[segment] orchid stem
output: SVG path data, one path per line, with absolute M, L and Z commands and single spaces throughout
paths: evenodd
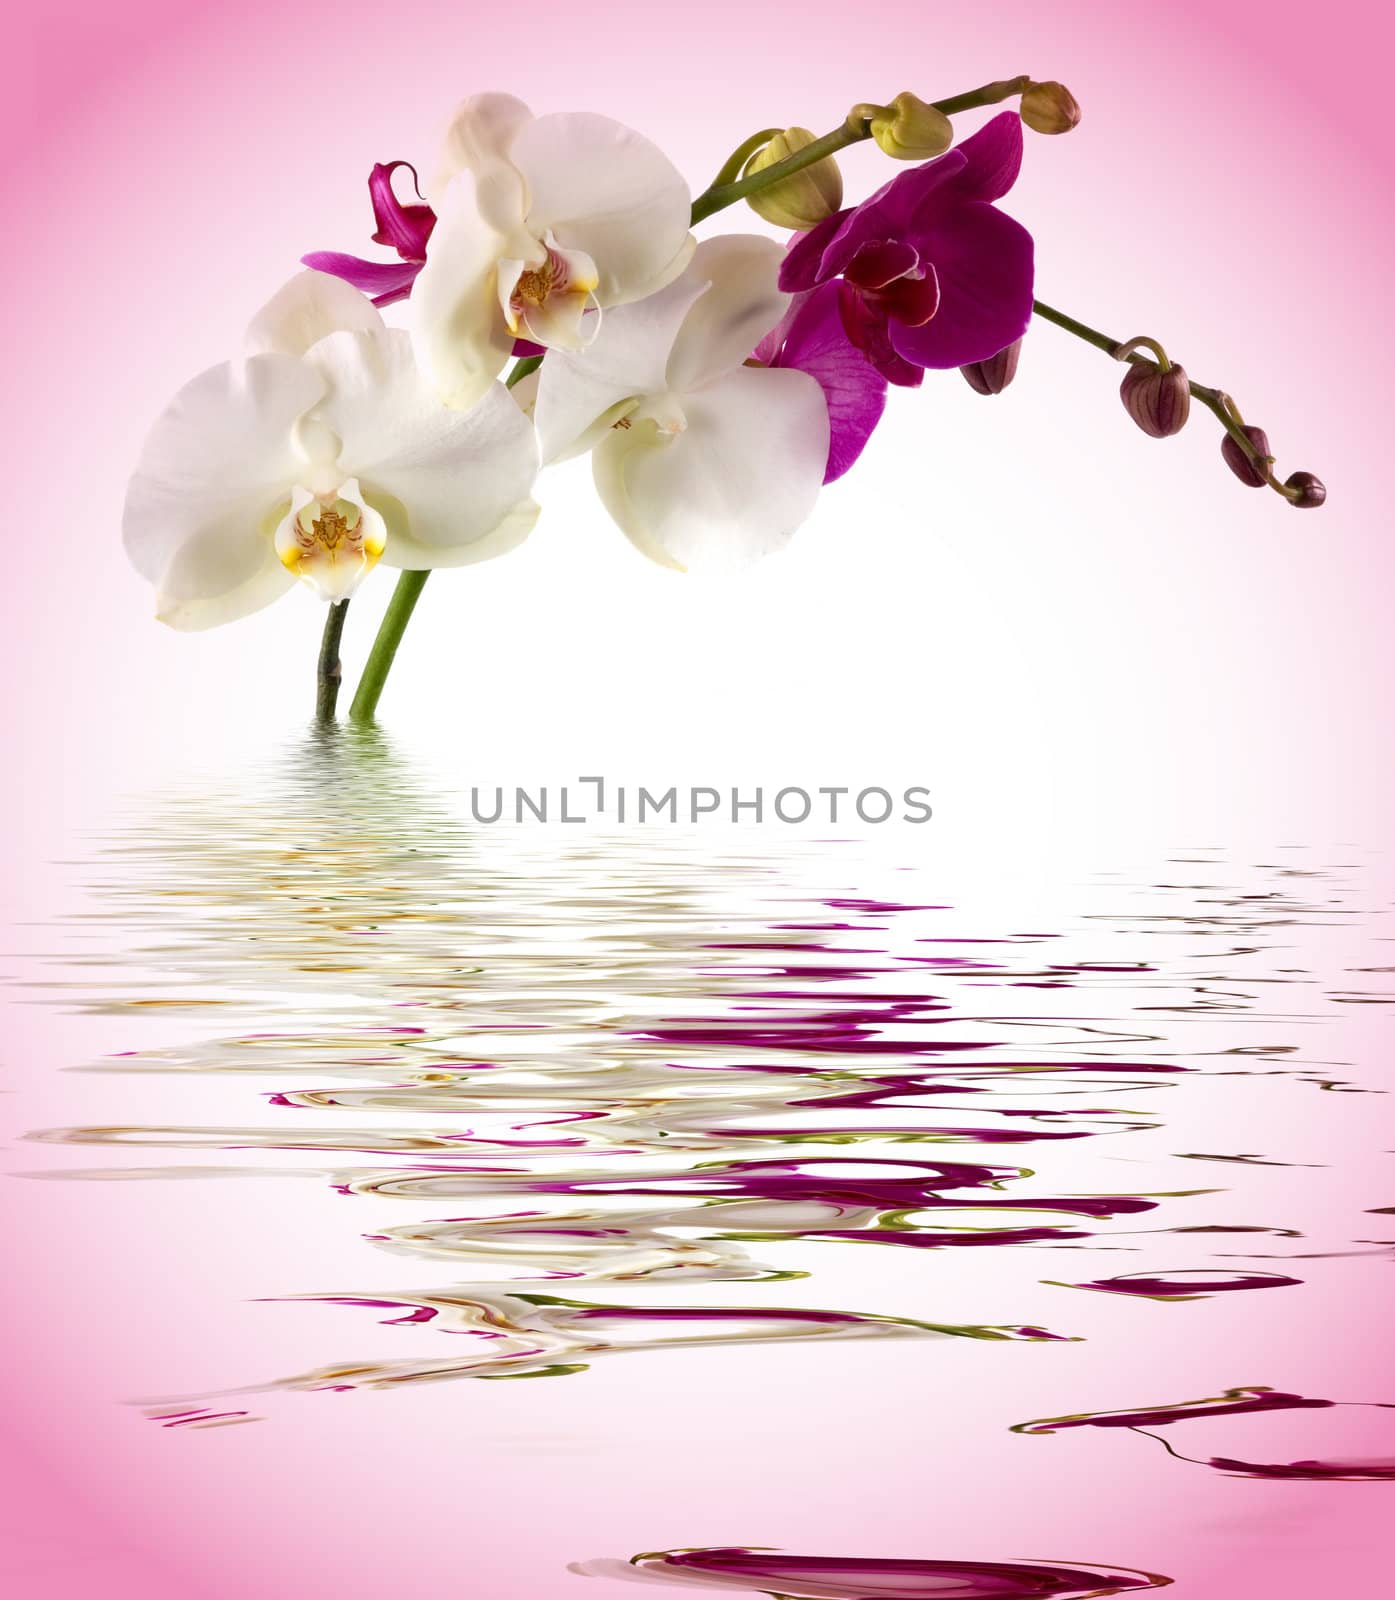
M 371 723 L 399 645 L 429 574 L 428 570 L 403 570 L 400 575 L 379 628 L 350 708 L 350 720 L 359 725 Z
M 329 605 L 323 631 L 317 667 L 316 722 L 328 724 L 334 721 L 342 677 L 340 647 L 349 601 L 345 600 Z
M 693 201 L 691 221 L 694 225 L 711 215 L 848 147 L 872 137 L 870 117 L 851 117 L 840 126 L 783 160 L 733 181 L 716 182 Z M 1024 92 L 1032 81 L 1026 74 L 1012 79 L 997 81 L 969 92 L 932 103 L 946 115 L 997 103 Z
M 1272 458 L 1262 455 L 1250 440 L 1235 402 L 1224 391 L 1190 381 L 1190 394 L 1212 411 L 1255 469 L 1272 489 L 1291 500 L 1297 498 L 1297 493 L 1274 477 Z M 1147 342 L 1160 352 L 1162 348 L 1151 341 L 1136 340 L 1118 341 L 1039 300 L 1034 300 L 1034 313 L 1115 359 L 1154 370 L 1168 370 L 1159 362 L 1135 349 L 1136 344 Z

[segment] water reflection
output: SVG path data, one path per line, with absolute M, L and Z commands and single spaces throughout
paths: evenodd
M 629 1561 L 601 1560 L 577 1564 L 573 1570 L 584 1576 L 764 1594 L 775 1600 L 1025 1600 L 1049 1596 L 1059 1600 L 1086 1600 L 1167 1586 L 1171 1580 L 1159 1575 L 1115 1569 L 1035 1563 L 798 1556 L 743 1548 L 715 1548 L 647 1553 Z
M 415 1206 L 402 1221 L 360 1224 L 367 1247 L 422 1262 L 422 1288 L 376 1289 L 366 1247 L 362 1280 L 296 1295 L 392 1325 L 405 1345 L 400 1359 L 326 1361 L 281 1379 L 253 1371 L 212 1374 L 208 1394 L 149 1407 L 166 1428 L 222 1426 L 260 1416 L 258 1394 L 386 1388 L 445 1379 L 573 1376 L 605 1356 L 655 1349 L 855 1338 L 1054 1343 L 1084 1338 L 1091 1300 L 1181 1303 L 1305 1285 L 1302 1277 L 1225 1262 L 1269 1260 L 1272 1239 L 1303 1237 L 1285 1215 L 1242 1215 L 1250 1168 L 1322 1169 L 1281 1152 L 1175 1149 L 1167 1138 L 1173 1117 L 1196 1130 L 1196 1096 L 1224 1080 L 1276 1078 L 1326 1091 L 1369 1092 L 1347 1063 L 1314 1058 L 1293 1037 L 1325 1007 L 1388 1000 L 1382 968 L 1345 966 L 1334 980 L 1309 966 L 1294 940 L 1384 914 L 1362 903 L 1355 868 L 1268 863 L 1238 872 L 1218 852 L 1189 853 L 1184 880 L 1096 887 L 1117 902 L 1046 933 L 972 929 L 935 895 L 876 899 L 850 886 L 838 847 L 764 833 L 692 835 L 664 827 L 607 837 L 555 828 L 477 828 L 373 734 L 342 733 L 313 740 L 232 791 L 190 787 L 131 820 L 95 861 L 91 952 L 48 981 L 52 995 L 102 1017 L 158 1016 L 159 1037 L 87 1071 L 248 1078 L 236 1122 L 102 1125 L 38 1130 L 36 1141 L 125 1152 L 200 1152 L 204 1160 L 52 1171 L 66 1178 L 193 1181 L 219 1175 L 328 1184 L 350 1197 Z M 1058 1288 L 1059 1327 L 1024 1311 L 983 1320 L 931 1266 L 936 1251 L 999 1250 L 1006 1303 Z M 847 1302 L 842 1267 L 861 1246 L 891 1247 L 923 1313 Z M 1138 1270 L 1045 1274 L 1035 1249 L 1131 1252 L 1148 1258 Z M 1062 1589 L 944 1587 L 860 1589 L 857 1593 L 1076 1593 Z M 1344 1238 L 1282 1260 L 1348 1253 Z

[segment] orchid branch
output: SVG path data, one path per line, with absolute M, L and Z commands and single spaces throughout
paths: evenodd
M 321 723 L 333 723 L 342 679 L 340 647 L 349 601 L 343 600 L 329 605 L 323 632 L 317 667 L 316 720 Z
M 1189 393 L 1212 411 L 1258 479 L 1294 504 L 1309 504 L 1311 474 L 1295 474 L 1285 482 L 1279 482 L 1273 471 L 1274 458 L 1256 447 L 1253 436 L 1260 430 L 1247 427 L 1234 400 L 1223 390 L 1188 381 Z M 1034 300 L 1033 307 L 1036 314 L 1115 359 L 1156 372 L 1168 372 L 1172 366 L 1159 344 L 1148 337 L 1119 341 L 1039 300 Z M 1157 360 L 1141 352 L 1138 345 L 1146 345 L 1156 352 Z
M 691 221 L 694 225 L 711 215 L 814 164 L 872 136 L 872 107 L 861 105 L 855 107 L 843 124 L 781 161 L 732 181 L 716 182 L 693 201 Z M 995 82 L 957 96 L 931 103 L 934 109 L 946 115 L 994 104 L 1023 93 L 1033 81 L 1027 74 Z

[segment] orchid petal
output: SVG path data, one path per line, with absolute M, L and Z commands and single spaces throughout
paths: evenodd
M 464 170 L 451 181 L 442 198 L 428 259 L 417 278 L 411 299 L 413 344 L 421 367 L 431 375 L 445 404 L 466 411 L 482 399 L 508 359 L 512 345 L 497 298 L 497 262 L 503 253 L 500 235 L 485 222 L 477 206 L 473 175 Z
M 583 357 L 554 350 L 541 366 L 535 419 L 544 462 L 553 462 L 572 452 L 579 441 L 590 434 L 598 420 L 623 402 L 664 391 L 670 354 L 691 306 L 706 292 L 707 284 L 690 272 L 655 295 L 603 313 L 597 334 Z
M 341 330 L 370 332 L 384 328 L 382 317 L 367 298 L 339 276 L 322 271 L 308 270 L 295 274 L 255 315 L 243 340 L 246 355 L 278 354 L 298 357 L 329 333 Z
M 935 230 L 931 252 L 942 295 L 938 313 L 924 325 L 913 327 L 891 322 L 889 332 L 891 344 L 900 357 L 926 368 L 950 368 L 989 358 L 1021 336 L 1031 322 L 1033 297 L 1033 241 L 1024 227 L 986 203 L 968 202 L 946 217 Z
M 866 355 L 876 369 L 891 383 L 901 387 L 919 387 L 923 381 L 923 369 L 899 355 L 892 345 L 886 311 L 872 304 L 850 284 L 838 283 L 838 307 L 844 327 L 852 344 Z
M 690 251 L 690 193 L 687 183 L 666 156 L 647 138 L 602 115 L 574 113 L 545 115 L 530 121 L 517 130 L 509 153 L 527 187 L 527 230 L 538 240 L 551 230 L 564 250 L 582 250 L 594 260 L 599 276 L 597 299 L 602 306 L 623 304 L 653 292 L 682 271 Z
M 830 439 L 824 482 L 828 484 L 844 474 L 857 460 L 881 417 L 885 406 L 887 379 L 850 340 L 839 310 L 840 286 L 830 282 L 809 294 L 789 319 L 777 364 L 783 368 L 801 371 L 816 379 L 823 392 L 829 415 Z
M 477 179 L 479 210 L 497 231 L 509 236 L 521 225 L 527 203 L 527 191 L 510 152 L 521 130 L 533 120 L 531 109 L 512 95 L 490 92 L 472 96 L 460 105 L 445 135 L 436 175 L 426 198 L 437 206 L 451 180 L 467 170 Z
M 276 560 L 269 538 L 284 511 L 303 465 L 291 442 L 296 422 L 322 398 L 325 382 L 314 369 L 286 355 L 266 354 L 209 369 L 182 388 L 150 432 L 127 493 L 123 519 L 123 541 L 134 567 L 161 592 L 161 615 L 179 627 L 202 627 L 259 608 L 282 591 L 265 580 L 268 560 Z M 207 621 L 191 620 L 202 605 Z M 181 610 L 185 602 L 199 602 L 192 611 Z
M 610 431 L 593 452 L 594 477 L 604 505 L 632 543 L 657 563 L 681 570 L 722 570 L 740 566 L 782 547 L 813 509 L 828 457 L 829 423 L 821 388 L 802 372 L 741 367 L 695 395 L 685 397 L 686 429 L 676 434 L 663 434 L 652 420 Z
M 677 334 L 666 368 L 666 388 L 679 393 L 691 393 L 740 365 L 750 356 L 762 337 L 778 323 L 788 307 L 789 297 L 777 287 L 783 253 L 778 243 L 756 234 L 718 235 L 699 243 L 684 279 L 709 285 L 691 305 Z
M 916 269 L 919 264 L 919 254 L 914 246 L 905 241 L 896 239 L 869 240 L 860 246 L 845 268 L 844 275 L 848 281 L 864 291 L 881 289 Z
M 296 580 L 279 559 L 272 544 L 264 542 L 260 564 L 251 575 L 234 589 L 214 596 L 179 598 L 161 590 L 157 591 L 155 614 L 158 620 L 178 631 L 201 631 L 249 616 L 271 604 L 295 585 Z
M 526 306 L 522 320 L 524 333 L 546 348 L 576 353 L 584 351 L 592 341 L 599 324 L 598 316 L 583 316 L 592 306 L 593 296 L 589 293 L 567 293 L 552 293 L 542 304 Z
M 1008 111 L 999 114 L 955 148 L 966 164 L 954 181 L 953 189 L 961 198 L 984 202 L 998 200 L 1011 189 L 1019 174 L 1023 153 L 1022 121 L 1017 111 Z
M 408 297 L 422 266 L 421 261 L 379 263 L 337 252 L 324 251 L 311 253 L 301 258 L 305 266 L 343 280 L 370 298 L 374 306 L 380 308 Z
M 937 192 L 952 190 L 954 180 L 962 173 L 966 161 L 957 149 L 897 176 L 859 206 L 829 219 L 811 231 L 788 253 L 781 275 L 781 287 L 791 291 L 807 289 L 842 273 L 864 246 L 906 236 L 911 220 Z
M 415 169 L 409 162 L 397 161 L 388 164 L 376 163 L 369 177 L 369 189 L 377 230 L 373 236 L 374 241 L 394 249 L 405 259 L 419 262 L 425 258 L 427 244 L 436 221 L 434 211 L 425 204 L 403 204 L 397 197 L 393 184 L 393 173 L 402 166 L 411 172 L 419 196 L 420 190 Z
M 468 411 L 445 409 L 415 364 L 408 335 L 392 329 L 377 336 L 337 334 L 315 346 L 306 361 L 324 377 L 327 393 L 316 412 L 340 439 L 339 466 L 344 477 L 359 480 L 365 501 L 381 514 L 388 528 L 383 564 L 414 569 L 464 565 L 511 549 L 528 531 L 537 513 L 529 498 L 537 467 L 537 444 L 531 425 L 501 384 L 490 385 L 479 405 Z
M 836 213 L 809 229 L 793 236 L 789 242 L 780 273 L 779 286 L 783 291 L 794 293 L 810 290 L 822 280 L 821 270 L 824 252 L 853 213 L 850 208 Z

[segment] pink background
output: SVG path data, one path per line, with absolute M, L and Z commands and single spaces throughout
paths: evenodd
M 395 732 L 468 776 L 565 780 L 578 771 L 756 782 L 820 757 L 870 778 L 930 782 L 941 806 L 934 849 L 1012 882 L 1021 860 L 1113 866 L 1120 849 L 1210 839 L 1384 842 L 1391 807 L 1388 465 L 1389 95 L 1374 75 L 1392 40 L 1372 7 L 1221 4 L 747 5 L 478 8 L 400 0 L 392 5 L 56 6 L 11 26 L 4 185 L 12 287 L 5 306 L 6 698 L 16 915 L 50 919 L 58 892 L 47 866 L 134 787 L 271 746 L 302 721 L 319 614 L 298 594 L 243 626 L 192 639 L 160 631 L 118 545 L 121 489 L 149 421 L 185 376 L 232 353 L 247 316 L 311 248 L 369 249 L 365 175 L 375 159 L 429 158 L 440 122 L 465 92 L 506 87 L 543 109 L 602 109 L 654 136 L 699 187 L 747 131 L 779 120 L 832 127 L 850 103 L 912 87 L 933 98 L 1025 69 L 1070 83 L 1086 114 L 1070 140 L 1033 140 L 1011 208 L 1038 236 L 1040 294 L 1116 335 L 1157 334 L 1200 380 L 1228 386 L 1275 443 L 1281 470 L 1315 469 L 1332 492 L 1323 512 L 1299 515 L 1227 475 L 1208 416 L 1163 445 L 1128 428 L 1107 361 L 1048 327 L 1033 333 L 1013 393 L 981 404 L 955 378 L 899 401 L 858 473 L 830 493 L 794 551 L 720 598 L 647 569 L 595 512 L 581 468 L 559 477 L 537 535 L 518 556 L 462 580 L 460 612 L 432 587 L 384 705 Z M 92 1192 L 50 1185 L 41 1234 L 14 1243 L 5 1359 L 14 1442 L 3 1509 L 22 1591 L 166 1596 L 382 1592 L 518 1594 L 498 1552 L 484 1568 L 455 1546 L 451 1523 L 478 1473 L 498 1472 L 517 1495 L 517 1535 L 573 1560 L 612 1553 L 605 1486 L 690 1425 L 691 1452 L 666 1455 L 651 1546 L 692 1542 L 671 1511 L 729 1472 L 734 1496 L 768 1494 L 780 1457 L 733 1450 L 750 1416 L 739 1388 L 695 1418 L 683 1408 L 684 1365 L 622 1363 L 586 1379 L 589 1425 L 605 1430 L 610 1384 L 626 1398 L 615 1433 L 590 1457 L 550 1418 L 543 1385 L 489 1385 L 469 1414 L 426 1394 L 392 1398 L 400 1431 L 361 1400 L 315 1432 L 251 1427 L 170 1439 L 110 1403 L 135 1391 L 199 1387 L 208 1363 L 155 1371 L 140 1271 L 195 1271 L 201 1227 L 235 1227 L 236 1195 L 170 1223 L 181 1248 L 112 1258 L 61 1232 L 91 1219 Z M 905 1547 L 932 1516 L 933 1482 L 876 1487 L 876 1431 L 902 1425 L 890 1416 L 867 1423 L 811 1500 L 789 1491 L 780 1537 L 814 1545 L 839 1495 L 864 1496 L 869 1543 Z M 1323 1529 L 1288 1588 L 1370 1571 L 1351 1552 L 1385 1488 L 1325 1486 L 1304 1507 Z M 30 1009 L 11 1022 L 11 1058 L 49 1070 L 122 1043 Z M 188 1351 L 237 1348 L 222 1309 L 266 1290 L 251 1268 L 185 1297 Z M 1031 1557 L 1150 1563 L 1127 1538 L 1056 1550 L 1052 1507 L 1014 1508 Z M 845 162 L 852 195 L 886 175 L 874 151 Z M 1187 1594 L 1247 1595 L 1244 1572 L 1211 1573 Z M 362 653 L 383 583 L 352 617 L 350 664 Z M 482 1427 L 480 1450 L 438 1472 L 462 1425 Z M 1003 1509 L 985 1503 L 963 1531 L 990 1542 Z M 1237 1517 L 1272 1515 L 1261 1484 L 1237 1494 Z M 817 1381 L 818 1352 L 783 1363 L 784 1382 Z M 1166 1542 L 1152 1507 L 1139 1509 L 1138 1546 Z M 1306 1351 L 1279 1323 L 1273 1336 L 1299 1371 Z M 663 1433 L 638 1428 L 637 1382 Z M 48 1119 L 41 1085 L 18 1127 Z

